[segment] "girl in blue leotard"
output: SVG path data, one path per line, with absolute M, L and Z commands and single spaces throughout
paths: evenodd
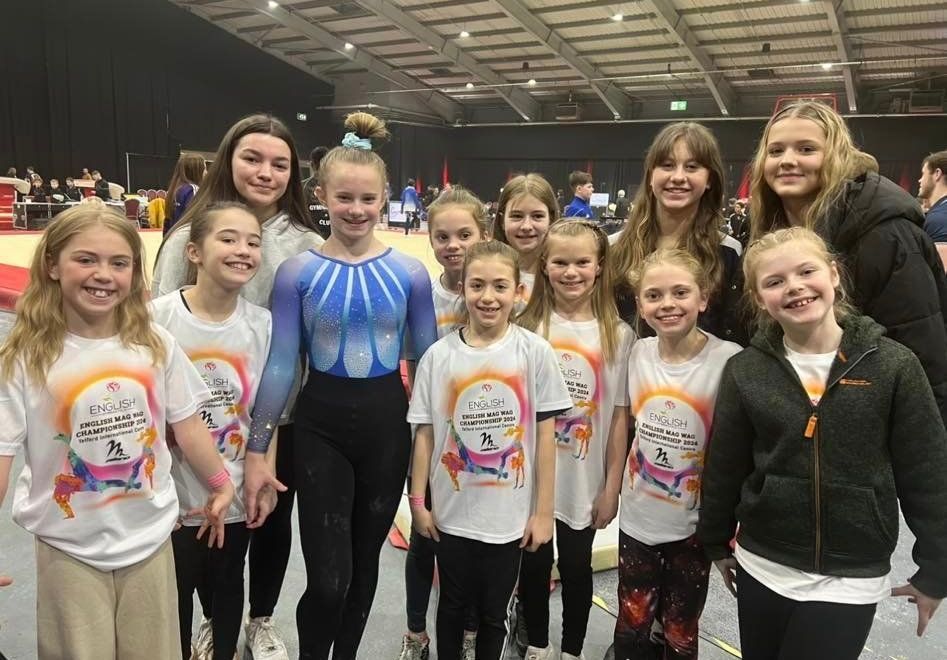
M 429 275 L 421 262 L 384 246 L 373 234 L 385 202 L 386 172 L 382 159 L 371 150 L 372 142 L 389 136 L 382 121 L 366 113 L 355 113 L 346 119 L 347 136 L 322 160 L 316 194 L 330 212 L 331 236 L 321 248 L 310 250 L 284 262 L 278 269 L 273 294 L 273 343 L 260 387 L 247 450 L 247 493 L 273 477 L 259 458 L 265 450 L 290 391 L 294 362 L 303 348 L 309 360 L 309 377 L 297 403 L 295 469 L 301 540 L 309 582 L 296 611 L 301 658 L 327 658 L 331 646 L 334 659 L 355 658 L 376 589 L 379 553 L 397 508 L 407 470 L 411 441 L 406 417 L 407 402 L 398 367 L 406 332 L 417 359 L 437 337 Z

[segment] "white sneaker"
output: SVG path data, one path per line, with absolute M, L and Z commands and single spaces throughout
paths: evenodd
M 552 660 L 553 656 L 553 646 L 550 644 L 543 648 L 540 648 L 532 646 L 528 646 L 525 656 L 525 660 Z
M 270 617 L 249 618 L 245 628 L 246 646 L 248 651 L 254 660 L 289 660 L 288 651 Z
M 577 656 L 563 652 L 560 655 L 560 660 L 585 660 L 584 652 Z
M 476 660 L 476 644 L 477 634 L 473 633 L 465 632 L 463 640 L 461 656 L 461 660 Z
M 213 633 L 211 620 L 202 617 L 196 640 L 194 642 L 192 650 L 191 660 L 213 660 Z
M 405 634 L 403 637 L 402 649 L 398 660 L 428 660 L 429 656 L 429 651 L 430 639 L 426 637 L 422 639 L 412 634 Z

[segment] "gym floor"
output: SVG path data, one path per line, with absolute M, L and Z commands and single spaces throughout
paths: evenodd
M 0 651 L 10 660 L 27 660 L 36 656 L 35 599 L 35 569 L 33 540 L 29 534 L 13 523 L 10 516 L 12 485 L 0 513 L 0 572 L 14 578 L 15 584 L 0 590 Z M 944 613 L 938 614 L 922 639 L 915 637 L 916 609 L 903 599 L 888 599 L 879 605 L 873 629 L 861 658 L 868 660 L 939 660 L 947 657 L 947 626 Z M 397 659 L 405 626 L 404 607 L 404 551 L 386 543 L 380 557 L 380 582 L 359 655 L 377 660 Z M 725 589 L 718 574 L 712 572 L 707 603 L 701 622 L 701 658 L 712 660 L 724 660 L 739 656 L 735 601 Z M 617 608 L 617 573 L 613 568 L 595 575 L 596 603 L 592 609 L 584 653 L 589 660 L 601 659 L 610 645 Z M 296 657 L 295 605 L 305 586 L 306 577 L 297 535 L 294 544 L 281 598 L 274 617 L 288 645 L 291 657 Z M 378 237 L 386 243 L 423 260 L 434 273 L 437 268 L 425 234 L 406 236 L 396 231 L 378 231 Z M 27 267 L 37 234 L 0 237 L 0 263 Z M 902 519 L 900 541 L 892 562 L 893 583 L 901 584 L 915 571 L 910 551 L 914 538 Z M 551 598 L 551 639 L 558 648 L 561 601 L 558 588 Z M 160 232 L 143 232 L 150 262 L 160 242 Z M 11 317 L 4 313 L 0 318 L 0 337 L 5 336 Z M 436 607 L 436 588 L 432 596 L 429 619 L 432 629 Z M 14 462 L 14 475 L 22 469 L 22 456 Z

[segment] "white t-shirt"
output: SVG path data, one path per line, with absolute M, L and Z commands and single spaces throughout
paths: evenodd
M 211 391 L 211 399 L 201 405 L 199 411 L 209 429 L 235 487 L 235 496 L 225 518 L 226 524 L 246 520 L 246 512 L 242 497 L 246 442 L 249 432 L 252 409 L 268 353 L 271 333 L 271 316 L 269 311 L 240 298 L 233 314 L 223 322 L 205 321 L 193 315 L 184 305 L 180 290 L 154 300 L 151 304 L 153 319 L 173 334 Z M 177 489 L 181 516 L 193 509 L 203 507 L 210 492 L 204 481 L 194 473 L 178 446 L 172 446 L 173 457 L 172 474 Z M 203 518 L 184 518 L 183 524 L 193 526 L 200 525 Z
M 620 530 L 645 544 L 654 545 L 681 540 L 694 535 L 698 518 L 700 483 L 706 445 L 710 435 L 715 403 L 722 371 L 729 358 L 742 350 L 740 346 L 706 333 L 707 343 L 692 360 L 679 364 L 670 364 L 663 361 L 658 353 L 658 337 L 637 340 L 631 350 L 628 392 L 632 414 L 636 421 L 635 437 L 628 457 L 622 492 L 620 515 Z
M 869 604 L 876 603 L 889 597 L 891 588 L 890 575 L 870 578 L 852 578 L 836 577 L 806 572 L 774 562 L 749 551 L 737 544 L 734 555 L 741 567 L 755 579 L 783 597 L 798 601 L 818 601 L 851 604 Z M 796 352 L 784 345 L 787 359 L 794 369 L 807 392 L 813 405 L 818 405 L 828 380 L 829 372 L 837 352 L 821 354 L 805 354 Z
M 628 360 L 634 334 L 627 324 L 620 322 L 617 351 L 610 363 L 606 363 L 602 354 L 598 320 L 570 322 L 553 312 L 550 317 L 549 341 L 556 353 L 560 369 L 572 399 L 573 408 L 556 418 L 557 465 L 555 517 L 578 531 L 592 525 L 592 508 L 595 499 L 604 488 L 606 473 L 606 449 L 615 406 L 628 406 L 627 385 Z
M 14 521 L 50 545 L 99 570 L 108 571 L 131 566 L 151 556 L 168 538 L 178 517 L 177 495 L 170 474 L 172 459 L 165 440 L 165 424 L 179 422 L 194 414 L 210 393 L 183 351 L 165 329 L 154 326 L 166 347 L 168 357 L 163 366 L 154 367 L 149 350 L 123 347 L 119 338 L 91 339 L 66 334 L 62 355 L 50 369 L 44 383 L 34 383 L 19 360 L 10 381 L 0 384 L 0 455 L 14 455 L 21 446 L 25 451 L 25 465 L 17 481 L 12 509 Z
M 536 413 L 569 409 L 573 403 L 560 373 L 554 350 L 543 338 L 512 324 L 502 339 L 485 348 L 467 346 L 456 331 L 437 341 L 424 355 L 419 363 L 407 420 L 415 424 L 433 424 L 434 444 L 430 476 L 433 515 L 438 528 L 446 533 L 494 544 L 506 543 L 521 538 L 533 507 L 534 463 L 536 444 Z
M 454 330 L 461 321 L 462 315 L 463 300 L 459 293 L 449 291 L 443 287 L 438 276 L 432 280 L 432 294 L 437 325 L 438 338 L 442 338 Z

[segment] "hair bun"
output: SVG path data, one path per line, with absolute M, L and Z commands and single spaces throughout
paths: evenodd
M 390 134 L 383 120 L 369 113 L 363 112 L 356 112 L 347 115 L 344 124 L 345 129 L 357 139 L 368 140 L 375 146 L 389 138 Z

